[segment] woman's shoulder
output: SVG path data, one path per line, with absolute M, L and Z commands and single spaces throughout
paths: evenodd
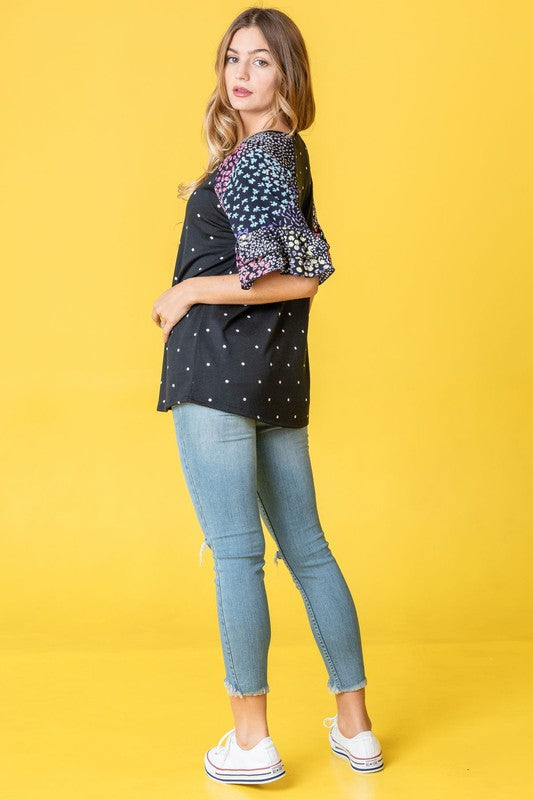
M 247 176 L 251 179 L 263 172 L 279 171 L 291 174 L 295 173 L 296 159 L 296 150 L 301 151 L 306 146 L 298 133 L 291 135 L 279 130 L 264 130 L 251 135 L 240 142 L 233 152 L 228 155 L 219 166 L 217 178 L 217 189 L 224 191 L 229 181 L 239 180 Z
M 298 131 L 291 135 L 286 132 L 278 130 L 267 130 L 260 131 L 244 139 L 237 148 L 240 158 L 246 158 L 264 154 L 265 153 L 276 158 L 288 167 L 294 165 L 294 158 L 295 150 L 306 151 L 306 146 Z

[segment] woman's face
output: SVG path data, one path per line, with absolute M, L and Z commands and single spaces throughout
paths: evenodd
M 278 72 L 270 53 L 267 43 L 259 28 L 253 26 L 239 29 L 233 36 L 226 53 L 225 70 L 225 84 L 231 106 L 240 113 L 245 128 L 259 128 L 271 118 Z M 236 87 L 244 88 L 247 92 L 237 93 Z

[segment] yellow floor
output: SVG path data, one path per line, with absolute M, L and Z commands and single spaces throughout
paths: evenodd
M 259 787 L 217 785 L 204 772 L 203 755 L 233 724 L 224 688 L 220 653 L 217 649 L 110 652 L 3 652 L 0 658 L 0 695 L 1 737 L 0 797 L 4 800 L 60 799 L 79 800 L 141 800 L 241 796 L 261 791 L 303 797 L 408 800 L 525 798 L 531 796 L 533 785 L 531 687 L 533 642 L 465 644 L 366 645 L 367 705 L 376 734 L 382 743 L 385 767 L 379 774 L 359 775 L 330 751 L 322 717 L 335 714 L 335 701 L 326 688 L 327 674 L 315 651 L 280 646 L 273 639 L 270 650 L 268 707 L 270 732 L 284 760 L 287 776 L 272 784 Z

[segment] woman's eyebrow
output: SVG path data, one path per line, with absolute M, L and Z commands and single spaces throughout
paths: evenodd
M 262 48 L 258 48 L 260 49 L 252 50 L 248 51 L 248 54 L 251 54 L 261 52 L 269 53 L 270 51 L 266 49 Z M 238 52 L 239 51 L 234 48 L 230 47 L 228 47 L 228 51 L 232 51 L 238 53 Z

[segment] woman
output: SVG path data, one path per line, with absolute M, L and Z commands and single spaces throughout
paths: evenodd
M 329 675 L 328 690 L 335 695 L 338 714 L 324 720 L 332 749 L 360 773 L 383 768 L 380 744 L 373 733 L 364 700 L 365 675 L 357 615 L 350 591 L 325 538 L 319 521 L 309 454 L 308 432 L 310 375 L 307 342 L 309 310 L 318 286 L 334 273 L 327 241 L 316 217 L 308 152 L 298 132 L 311 126 L 315 112 L 306 47 L 297 26 L 285 14 L 275 9 L 248 8 L 234 20 L 219 45 L 216 66 L 218 84 L 209 102 L 204 123 L 211 158 L 206 173 L 180 191 L 188 200 L 172 285 L 154 303 L 152 319 L 162 329 L 165 346 L 157 411 L 172 411 L 180 459 L 187 486 L 205 537 L 199 554 L 208 545 L 214 558 L 218 620 L 226 674 L 224 681 L 236 725 L 204 757 L 205 770 L 216 782 L 263 783 L 281 778 L 286 772 L 266 720 L 267 660 L 271 630 L 263 572 L 265 547 L 262 519 L 303 598 L 312 630 Z

